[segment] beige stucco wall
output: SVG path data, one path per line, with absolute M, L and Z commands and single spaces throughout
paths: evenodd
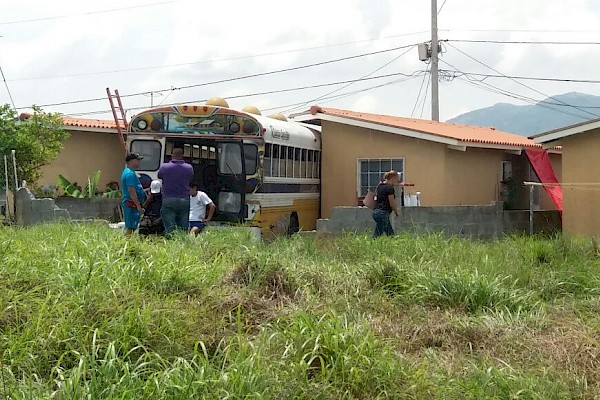
M 409 193 L 421 192 L 421 204 L 425 206 L 446 205 L 475 205 L 488 204 L 498 199 L 498 185 L 502 159 L 510 160 L 511 155 L 501 150 L 468 148 L 465 152 L 450 149 L 444 144 L 404 137 L 388 133 L 344 125 L 322 120 L 322 191 L 321 212 L 322 218 L 328 218 L 334 206 L 353 206 L 357 204 L 358 158 L 390 158 L 405 157 L 405 180 L 416 185 L 408 189 Z
M 67 140 L 57 159 L 42 168 L 42 177 L 38 180 L 38 185 L 51 184 L 57 184 L 57 177 L 60 173 L 72 182 L 76 182 L 84 188 L 88 176 L 97 170 L 101 171 L 100 189 L 104 191 L 106 184 L 112 181 L 120 182 L 120 175 L 124 165 L 123 151 L 119 141 L 115 134 L 92 132 L 70 131 L 71 136 Z
M 444 177 L 445 204 L 452 205 L 479 205 L 488 204 L 499 199 L 501 166 L 501 161 L 511 161 L 511 154 L 498 150 L 470 148 L 463 152 L 446 148 L 445 152 Z
M 600 149 L 600 129 L 571 136 L 561 140 L 562 147 L 562 171 L 563 193 L 563 231 L 568 234 L 586 236 L 600 236 L 600 187 L 577 185 L 570 186 L 569 184 L 593 183 L 600 186 L 600 170 L 598 164 Z
M 444 156 L 444 146 L 433 142 L 401 137 L 397 135 L 325 121 L 322 121 L 322 170 L 321 175 L 322 181 L 321 214 L 323 218 L 329 218 L 332 208 L 336 206 L 355 206 L 357 202 L 357 176 L 358 158 L 390 158 L 405 157 L 405 181 L 417 184 L 413 190 L 422 192 L 422 205 L 429 205 L 442 201 L 443 195 L 442 176 L 438 173 L 443 170 Z

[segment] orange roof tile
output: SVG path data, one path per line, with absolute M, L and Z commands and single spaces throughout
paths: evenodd
M 87 119 L 83 118 L 75 118 L 63 115 L 62 119 L 65 126 L 88 128 L 114 129 L 116 133 L 116 125 L 114 120 Z M 20 120 L 25 120 L 31 117 L 32 114 L 28 113 L 22 113 L 18 116 Z M 125 124 L 121 123 L 121 127 L 126 130 Z
M 398 128 L 405 129 L 470 143 L 476 143 L 505 146 L 530 147 L 542 147 L 527 137 L 497 130 L 494 128 L 462 125 L 418 119 L 366 113 L 314 106 L 310 110 L 311 114 L 315 115 L 318 113 L 367 122 Z
M 66 116 L 62 116 L 63 122 L 66 126 L 80 127 L 93 128 L 116 129 L 116 125 L 114 120 L 87 119 L 81 118 L 75 118 Z M 121 127 L 124 128 L 124 124 L 121 124 Z

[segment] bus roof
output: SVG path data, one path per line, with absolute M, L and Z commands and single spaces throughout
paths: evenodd
M 253 114 L 242 111 L 229 108 L 199 104 L 182 104 L 180 105 L 151 108 L 137 114 L 132 117 L 129 131 L 133 134 L 159 134 L 163 135 L 171 133 L 175 135 L 188 137 L 201 135 L 201 133 L 165 132 L 155 132 L 141 131 L 132 129 L 131 124 L 142 116 L 149 114 L 164 113 L 170 113 L 177 114 L 183 117 L 196 118 L 210 118 L 216 115 L 232 115 L 251 119 L 257 122 L 262 129 L 260 136 L 264 137 L 265 141 L 278 144 L 297 147 L 320 149 L 321 143 L 321 136 L 317 129 L 312 129 L 303 124 L 291 121 L 284 121 L 265 116 Z M 257 137 L 248 135 L 248 138 Z M 222 135 L 224 136 L 231 137 L 231 135 Z

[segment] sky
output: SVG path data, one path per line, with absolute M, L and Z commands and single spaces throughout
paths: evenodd
M 431 2 L 426 0 L 261 0 L 251 1 L 144 0 L 89 2 L 78 1 L 4 0 L 0 3 L 0 66 L 18 112 L 25 112 L 35 103 L 45 110 L 86 118 L 110 119 L 106 88 L 118 89 L 129 117 L 151 105 L 199 102 L 214 96 L 226 97 L 232 109 L 254 104 L 266 115 L 277 112 L 290 113 L 306 110 L 312 105 L 419 118 L 430 118 L 431 108 L 428 63 L 419 60 L 416 44 L 431 40 Z M 600 44 L 508 44 L 489 41 L 600 42 L 600 2 L 596 0 L 438 0 L 438 29 L 443 51 L 440 57 L 440 120 L 447 120 L 462 113 L 499 103 L 528 104 L 553 95 L 577 91 L 600 96 L 600 84 L 547 81 L 516 81 L 506 78 L 467 77 L 454 71 L 483 74 L 600 81 Z M 11 103 L 5 84 L 0 87 L 0 104 Z

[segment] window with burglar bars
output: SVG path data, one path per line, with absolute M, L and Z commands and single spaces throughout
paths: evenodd
M 358 159 L 358 196 L 363 198 L 369 190 L 374 190 L 383 177 L 383 174 L 393 169 L 401 173 L 401 180 L 403 180 L 404 172 L 404 158 L 388 158 L 384 159 Z

